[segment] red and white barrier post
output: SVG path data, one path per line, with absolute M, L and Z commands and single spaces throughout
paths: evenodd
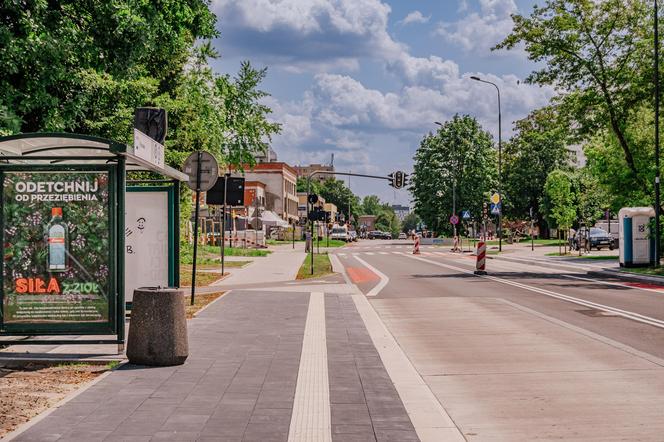
M 487 273 L 485 269 L 486 263 L 486 243 L 483 241 L 479 241 L 477 244 L 477 254 L 476 269 L 474 274 L 479 275 L 486 275 Z
M 415 238 L 414 248 L 412 253 L 415 255 L 421 254 L 420 253 L 420 239 L 419 235 L 416 235 Z

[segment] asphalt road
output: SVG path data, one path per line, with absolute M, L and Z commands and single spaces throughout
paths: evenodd
M 599 266 L 593 263 L 561 263 L 542 257 L 507 256 L 487 260 L 488 277 L 474 276 L 475 256 L 449 252 L 449 248 L 423 246 L 421 255 L 413 256 L 411 243 L 396 241 L 363 241 L 334 252 L 342 263 L 349 278 L 366 295 L 404 351 L 460 428 L 468 440 L 530 440 L 534 438 L 661 440 L 664 429 L 664 286 L 631 283 L 617 278 L 598 277 L 588 273 Z

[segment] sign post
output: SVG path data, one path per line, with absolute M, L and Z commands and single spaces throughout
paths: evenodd
M 201 151 L 191 153 L 186 160 L 183 168 L 185 173 L 190 176 L 187 182 L 188 187 L 196 192 L 196 202 L 194 219 L 193 246 L 192 280 L 191 295 L 191 305 L 194 305 L 195 299 L 195 290 L 198 232 L 200 204 L 200 195 L 201 191 L 206 191 L 213 187 L 217 180 L 218 176 L 218 165 L 216 159 L 210 153 Z

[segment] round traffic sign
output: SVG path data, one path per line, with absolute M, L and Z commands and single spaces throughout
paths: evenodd
M 200 191 L 206 191 L 212 188 L 218 179 L 218 164 L 216 158 L 208 152 L 202 151 L 199 151 L 190 153 L 183 166 L 183 172 L 189 176 L 187 183 L 188 187 L 193 190 L 197 190 L 197 175 L 199 168 L 199 157 L 200 159 Z
M 455 225 L 459 223 L 459 219 L 458 216 L 454 215 L 452 215 L 449 220 L 451 224 Z

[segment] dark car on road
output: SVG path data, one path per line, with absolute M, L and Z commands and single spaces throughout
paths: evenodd
M 381 239 L 382 237 L 382 232 L 378 231 L 370 231 L 367 236 L 369 240 L 370 239 Z
M 570 245 L 574 250 L 578 250 L 580 246 L 583 247 L 589 238 L 588 250 L 592 250 L 593 248 L 600 250 L 603 248 L 608 248 L 609 250 L 613 250 L 615 245 L 614 242 L 614 238 L 603 229 L 592 227 L 588 232 L 588 228 L 581 228 L 577 231 L 572 240 Z

